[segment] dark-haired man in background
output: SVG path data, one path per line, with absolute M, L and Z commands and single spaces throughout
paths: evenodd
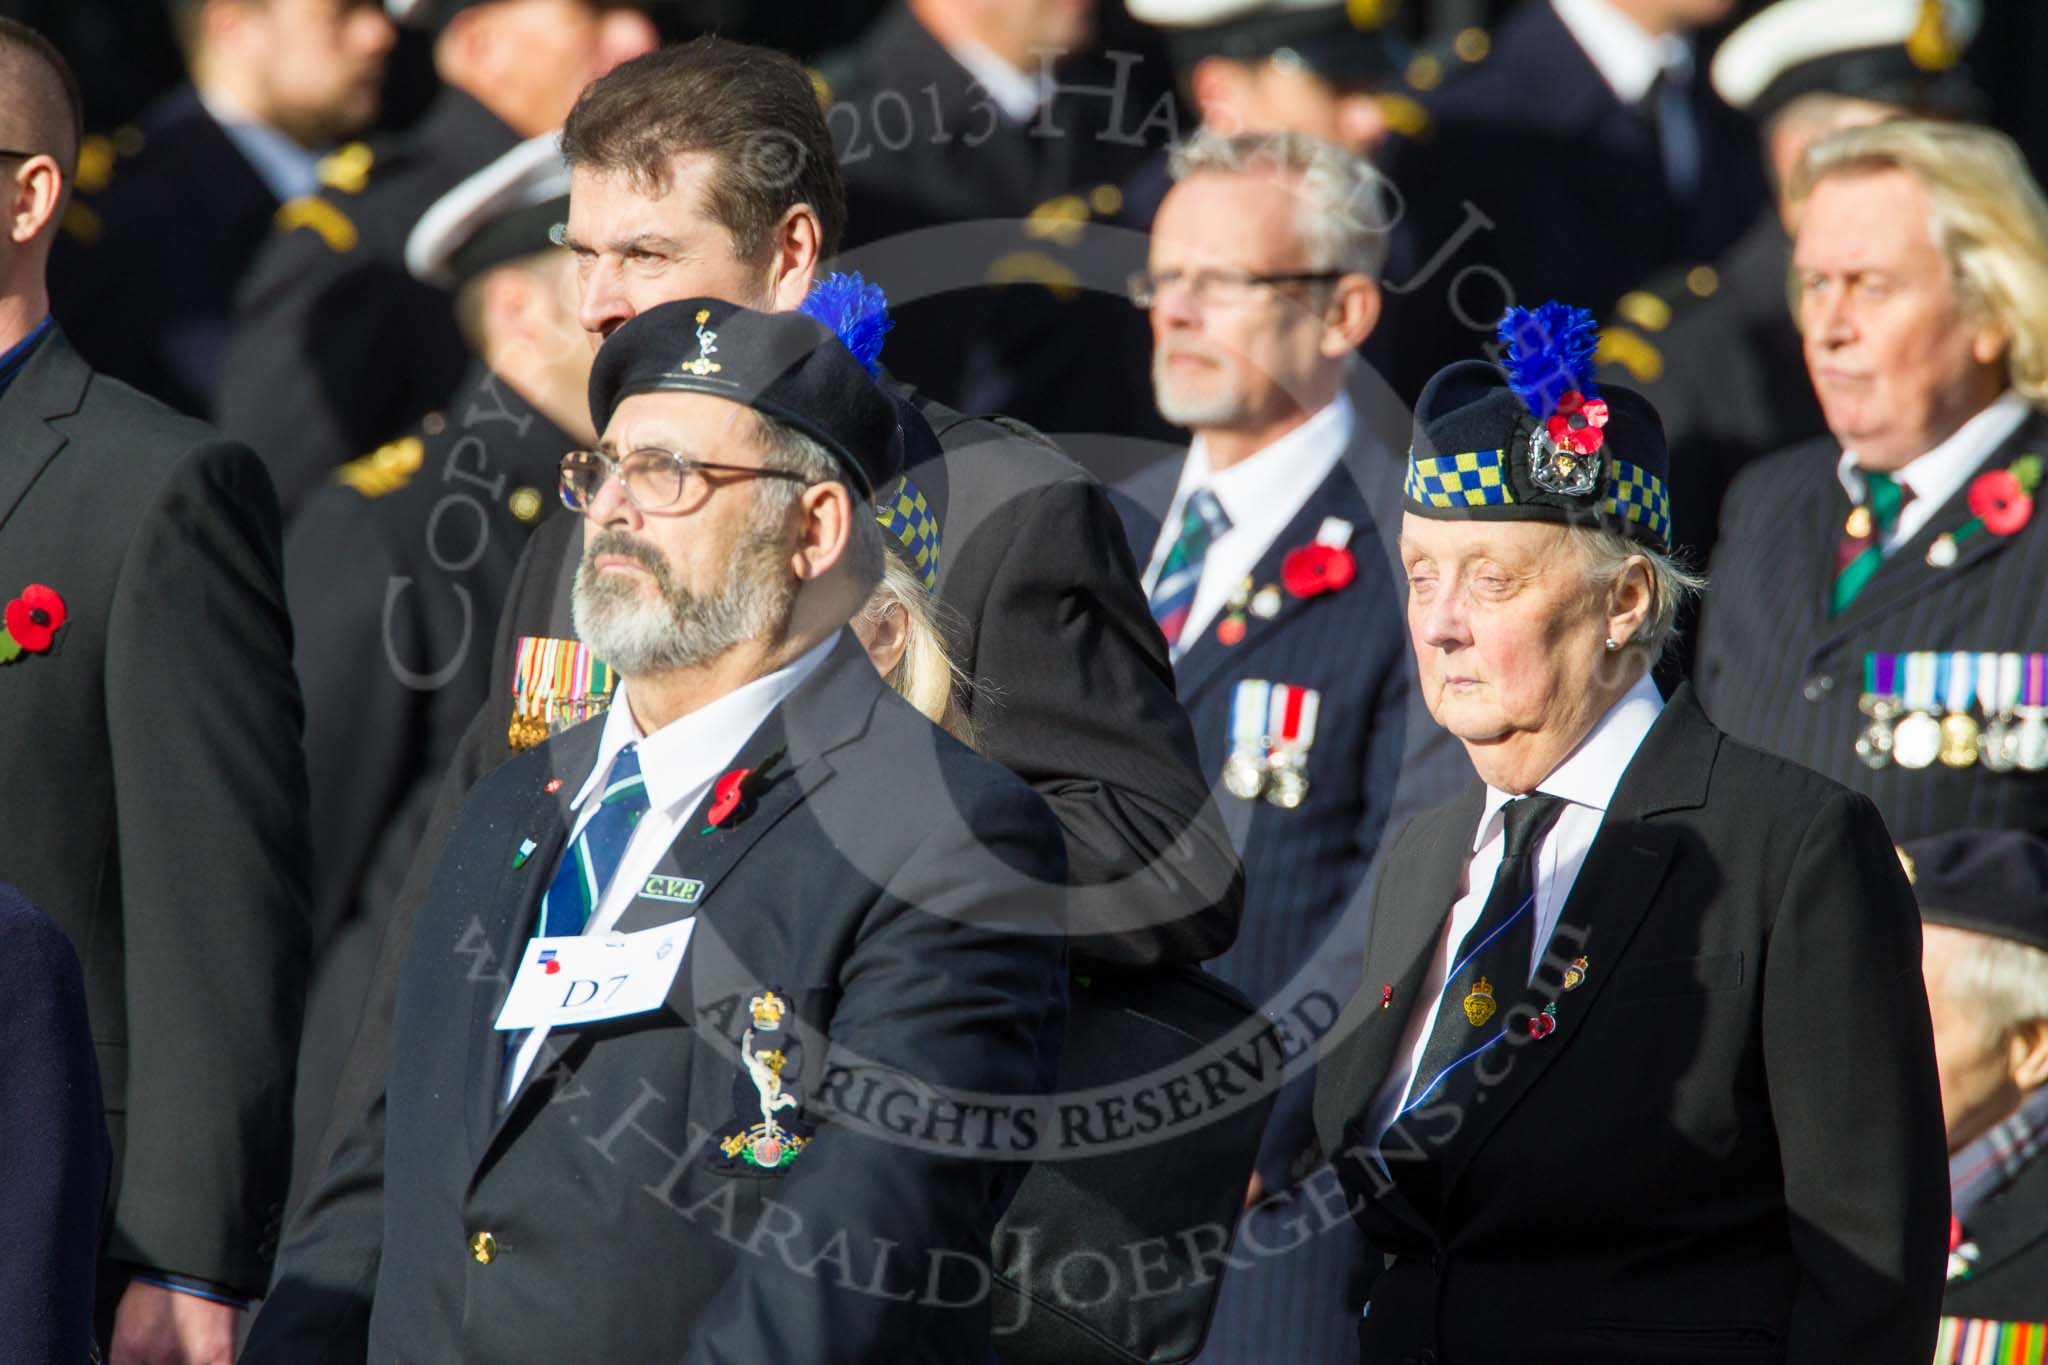
M 52 257 L 51 275 L 59 316 L 87 363 L 193 416 L 207 416 L 214 404 L 237 284 L 267 236 L 279 205 L 317 192 L 323 153 L 368 124 L 378 111 L 386 60 L 397 35 L 376 0 L 175 0 L 171 7 L 191 78 L 152 102 L 135 125 L 87 142 L 78 189 Z M 351 148 L 326 165 L 343 166 L 367 149 Z
M 277 233 L 252 266 L 237 302 L 235 329 L 226 357 L 216 417 L 231 435 L 248 442 L 269 465 L 287 513 L 333 469 L 403 430 L 443 400 L 460 381 L 469 359 L 445 290 L 412 278 L 402 262 L 406 238 L 430 203 L 524 139 L 556 129 L 583 87 L 618 63 L 654 48 L 659 36 L 638 5 L 608 0 L 417 0 L 403 7 L 407 23 L 435 28 L 434 62 L 445 88 L 420 122 L 389 150 L 360 152 L 316 195 L 288 202 L 277 213 Z
M 305 982 L 307 833 L 297 694 L 279 576 L 279 513 L 267 475 L 249 450 L 86 367 L 51 318 L 44 271 L 82 138 L 76 87 L 61 57 L 31 29 L 0 19 L 0 181 L 10 212 L 0 246 L 0 596 L 8 600 L 0 658 L 0 747 L 9 764 L 0 799 L 4 876 L 49 913 L 78 949 L 115 1157 L 114 1213 L 96 1290 L 100 1333 L 113 1365 L 227 1365 L 242 1301 L 261 1291 L 275 1248 L 289 1159 L 292 1068 Z

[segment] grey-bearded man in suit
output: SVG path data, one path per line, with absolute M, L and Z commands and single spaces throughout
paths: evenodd
M 992 1360 L 989 1243 L 1036 1133 L 1031 1100 L 1051 1087 L 1065 1015 L 1064 850 L 1058 823 L 1029 786 L 941 732 L 886 686 L 845 624 L 879 580 L 885 551 L 870 501 L 902 468 L 896 409 L 835 335 L 808 317 L 695 298 L 646 309 L 600 349 L 590 388 L 600 447 L 564 458 L 564 499 L 584 515 L 584 552 L 574 588 L 577 635 L 622 676 L 609 712 L 548 740 L 485 777 L 464 804 L 417 919 L 398 991 L 387 1093 L 347 1146 L 374 1158 L 330 1169 L 326 1227 L 293 1239 L 245 1360 L 438 1359 L 939 1362 Z M 648 991 L 631 1010 L 581 1011 L 589 954 L 605 956 L 606 993 Z

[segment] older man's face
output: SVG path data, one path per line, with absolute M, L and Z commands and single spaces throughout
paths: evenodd
M 578 634 L 627 678 L 706 664 L 743 641 L 769 638 L 786 626 L 798 585 L 789 559 L 794 551 L 788 516 L 767 515 L 786 503 L 760 501 L 763 481 L 737 472 L 685 474 L 679 499 L 666 509 L 636 506 L 616 477 L 607 479 L 585 510 L 584 557 L 574 584 L 573 605 Z M 749 469 L 766 467 L 756 414 L 740 404 L 702 394 L 651 392 L 622 400 L 604 432 L 602 448 L 617 459 L 650 447 L 713 463 Z
M 1808 197 L 1793 251 L 1800 325 L 1809 372 L 1831 432 L 1866 467 L 1894 471 L 1940 443 L 1997 396 L 2003 385 L 2003 337 L 1964 314 L 1929 225 L 1929 199 L 1917 180 L 1903 170 L 1826 176 Z
M 1158 409 L 1168 420 L 1193 429 L 1248 431 L 1267 427 L 1306 406 L 1317 379 L 1339 362 L 1324 354 L 1323 292 L 1301 285 L 1243 285 L 1244 276 L 1303 273 L 1313 268 L 1297 226 L 1300 204 L 1298 176 L 1283 172 L 1199 173 L 1173 187 L 1156 216 L 1147 266 L 1155 281 L 1166 281 L 1149 309 L 1154 343 L 1153 380 Z

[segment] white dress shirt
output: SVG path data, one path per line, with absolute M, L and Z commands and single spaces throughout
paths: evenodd
M 1050 94 L 1045 72 L 1029 73 L 1019 70 L 983 44 L 964 38 L 948 48 L 949 53 L 983 88 L 1008 120 L 1014 124 L 1024 124 L 1031 120 Z
M 1675 78 L 1690 78 L 1692 63 L 1691 45 L 1677 33 L 1654 37 L 1607 0 L 1552 0 L 1553 10 L 1619 100 L 1627 105 L 1642 101 L 1659 74 L 1671 67 Z
M 230 96 L 220 91 L 201 88 L 197 92 L 203 106 L 280 203 L 316 193 L 319 189 L 318 166 L 321 155 L 307 149 L 277 129 L 256 119 Z
M 684 832 L 683 824 L 760 725 L 820 666 L 839 638 L 836 632 L 783 668 L 750 682 L 644 736 L 628 704 L 629 682 L 621 681 L 606 715 L 596 763 L 569 807 L 575 814 L 571 843 L 600 807 L 592 797 L 604 789 L 614 762 L 627 744 L 635 744 L 650 806 L 637 822 L 615 875 L 601 891 L 597 909 L 583 930 L 585 935 L 606 933 L 614 926 L 670 848 Z M 514 1095 L 549 1032 L 542 1026 L 527 1034 L 506 1074 L 504 1097 Z M 693 921 L 683 921 L 679 946 L 686 948 Z
M 1567 802 L 1536 851 L 1535 922 L 1529 977 L 1533 979 L 1622 776 L 1663 709 L 1663 699 L 1647 675 L 1611 707 L 1580 745 L 1535 788 Z M 1375 1098 L 1370 1131 L 1383 1135 L 1398 1113 L 1419 1068 L 1457 950 L 1482 913 L 1501 863 L 1505 841 L 1504 807 L 1515 796 L 1488 785 L 1461 891 L 1450 911 L 1430 969 L 1418 993 L 1396 1056 L 1406 1058 Z
M 1883 550 L 1888 554 L 1920 531 L 1938 510 L 1963 487 L 1985 459 L 2023 424 L 2032 409 L 2017 391 L 2008 390 L 1937 446 L 1919 456 L 1893 474 L 1895 480 L 1911 489 L 1914 498 L 1901 509 L 1898 519 L 1883 541 Z M 1845 449 L 1838 460 L 1838 479 L 1853 505 L 1862 505 L 1866 486 L 1854 452 Z
M 1352 439 L 1356 417 L 1349 396 L 1341 394 L 1291 432 L 1238 463 L 1220 471 L 1210 470 L 1205 439 L 1199 434 L 1192 443 L 1143 579 L 1148 598 L 1179 535 L 1187 502 L 1196 490 L 1206 487 L 1214 493 L 1230 521 L 1231 529 L 1210 543 L 1190 612 L 1173 653 L 1176 659 L 1192 646 L 1342 457 Z

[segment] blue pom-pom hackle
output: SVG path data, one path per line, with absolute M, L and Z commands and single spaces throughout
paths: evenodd
M 888 314 L 888 301 L 882 287 L 867 283 L 859 273 L 835 273 L 815 283 L 799 310 L 830 327 L 872 377 L 878 374 L 883 339 L 895 324 Z
M 1599 394 L 1594 378 L 1593 357 L 1599 340 L 1596 320 L 1588 310 L 1550 300 L 1534 310 L 1511 308 L 1498 324 L 1497 335 L 1505 348 L 1502 359 L 1510 387 L 1540 421 L 1550 418 L 1563 394 L 1574 389 L 1590 398 Z

